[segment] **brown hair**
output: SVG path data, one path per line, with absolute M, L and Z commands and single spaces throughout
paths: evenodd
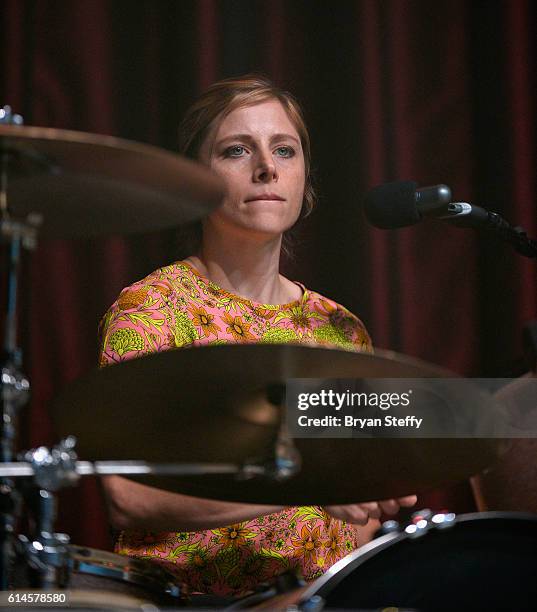
M 311 170 L 311 154 L 310 139 L 301 107 L 292 94 L 275 86 L 267 77 L 255 74 L 248 74 L 243 76 L 224 79 L 213 84 L 201 95 L 187 111 L 179 127 L 179 148 L 181 153 L 193 159 L 198 158 L 200 148 L 216 118 L 220 116 L 224 117 L 237 108 L 253 105 L 271 99 L 277 99 L 283 106 L 299 135 L 304 155 L 305 173 L 304 200 L 300 217 L 304 217 L 310 214 L 315 204 L 316 199 Z M 283 245 L 284 252 L 289 255 L 288 240 Z

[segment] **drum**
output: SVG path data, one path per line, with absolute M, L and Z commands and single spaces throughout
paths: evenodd
M 129 557 L 91 548 L 69 545 L 71 573 L 67 588 L 69 592 L 69 607 L 97 609 L 109 609 L 128 608 L 132 609 L 147 608 L 148 604 L 154 604 L 153 609 L 157 606 L 176 606 L 184 605 L 179 589 L 172 574 L 154 562 Z M 18 589 L 22 588 L 28 591 L 29 581 L 24 563 L 20 561 L 16 564 L 13 579 L 13 586 Z
M 477 513 L 458 516 L 447 528 L 432 527 L 417 537 L 407 532 L 389 533 L 360 548 L 337 563 L 323 576 L 293 595 L 283 595 L 260 608 L 282 610 L 295 605 L 301 610 L 340 609 L 356 609 L 373 610 L 394 607 L 422 612 L 487 611 L 536 611 L 537 605 L 537 516 L 519 513 Z

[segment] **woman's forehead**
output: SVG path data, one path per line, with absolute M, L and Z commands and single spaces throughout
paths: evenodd
M 275 134 L 288 134 L 300 141 L 298 132 L 283 106 L 277 99 L 270 99 L 258 103 L 236 108 L 227 114 L 216 119 L 209 132 L 207 140 L 215 142 L 227 137 L 240 134 L 249 134 L 254 137 L 269 138 Z
M 288 131 L 297 132 L 286 111 L 280 101 L 272 99 L 252 105 L 244 106 L 236 108 L 226 115 L 220 123 L 217 133 L 224 131 L 231 130 L 238 126 L 250 127 L 254 130 L 258 130 L 264 126 L 268 129 L 272 127 L 281 126 L 285 126 Z

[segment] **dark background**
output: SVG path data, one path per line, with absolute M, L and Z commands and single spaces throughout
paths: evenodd
M 396 179 L 414 179 L 421 185 L 448 183 L 456 197 L 495 210 L 536 237 L 535 178 L 535 4 L 529 0 L 482 1 L 376 0 L 196 0 L 3 0 L 0 15 L 0 104 L 9 104 L 31 124 L 114 135 L 175 150 L 177 122 L 194 97 L 216 79 L 260 70 L 301 99 L 312 136 L 319 205 L 302 226 L 293 261 L 284 263 L 287 274 L 346 305 L 364 320 L 377 347 L 387 347 L 474 376 L 515 375 L 523 371 L 521 333 L 524 322 L 537 317 L 536 264 L 513 253 L 509 247 L 468 231 L 427 222 L 410 229 L 386 232 L 366 226 L 361 209 L 362 196 L 371 186 Z M 97 354 L 96 330 L 99 319 L 123 287 L 183 254 L 174 230 L 152 236 L 41 243 L 24 275 L 21 319 L 26 371 L 31 377 L 34 399 L 21 418 L 23 447 L 57 441 L 46 405 L 67 383 L 95 366 Z M 68 530 L 74 541 L 104 547 L 109 544 L 96 484 L 88 480 L 76 491 L 63 495 L 61 528 Z M 464 483 L 432 494 L 421 502 L 462 511 L 473 509 L 468 487 Z

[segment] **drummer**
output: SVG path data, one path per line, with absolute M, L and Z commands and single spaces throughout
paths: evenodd
M 310 140 L 301 109 L 295 98 L 258 75 L 223 80 L 210 87 L 188 110 L 180 128 L 181 153 L 208 166 L 224 180 L 227 190 L 222 206 L 203 221 L 198 247 L 187 259 L 167 265 L 123 290 L 102 321 L 100 364 L 106 365 L 168 349 L 232 343 L 292 343 L 311 344 L 356 351 L 371 351 L 371 340 L 361 321 L 343 306 L 279 274 L 281 251 L 286 248 L 287 232 L 313 208 L 315 198 L 310 169 Z M 207 500 L 151 488 L 119 477 L 107 477 L 104 482 L 111 524 L 121 532 L 115 551 L 128 555 L 154 559 L 175 573 L 190 591 L 237 597 L 288 570 L 297 570 L 310 581 L 325 572 L 330 566 L 362 544 L 359 527 L 417 501 L 414 496 L 377 502 L 338 506 L 282 507 Z M 188 444 L 178 433 L 177 444 Z

